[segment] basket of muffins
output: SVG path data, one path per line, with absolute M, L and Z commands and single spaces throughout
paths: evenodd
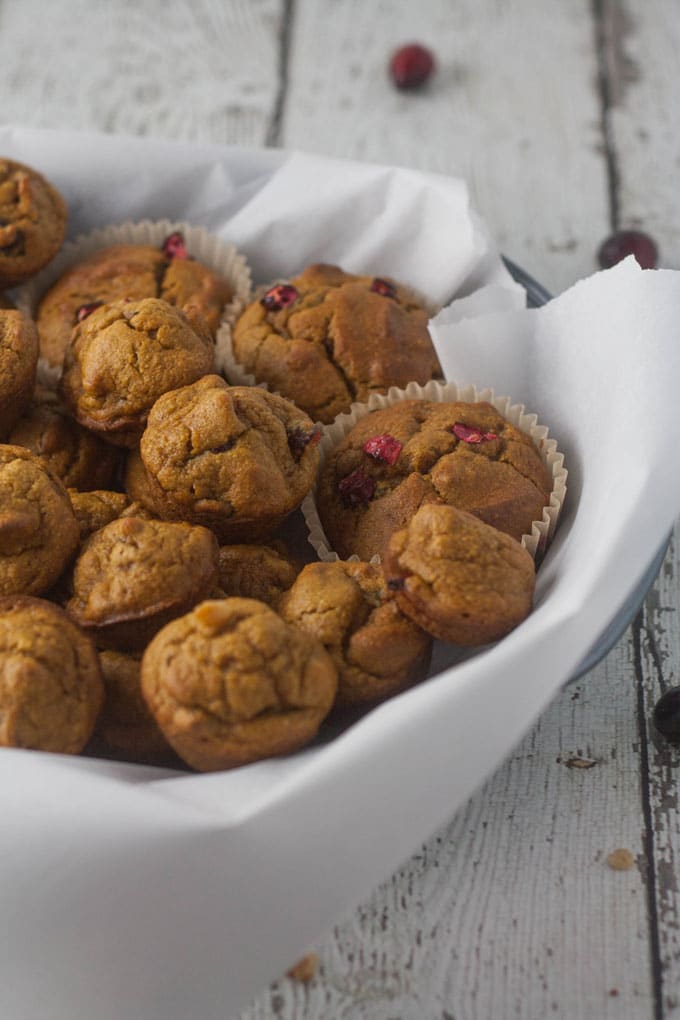
M 434 641 L 470 649 L 501 640 L 531 613 L 537 568 L 554 532 L 565 489 L 564 461 L 544 426 L 517 404 L 445 382 L 427 327 L 433 308 L 403 282 L 318 263 L 252 290 L 250 269 L 242 253 L 201 227 L 169 221 L 117 224 L 66 243 L 67 209 L 60 192 L 34 168 L 0 159 L 0 746 L 99 756 L 206 771 L 226 769 L 299 750 L 335 721 L 347 719 L 428 678 Z M 289 549 L 290 521 L 303 516 L 310 530 L 305 554 Z

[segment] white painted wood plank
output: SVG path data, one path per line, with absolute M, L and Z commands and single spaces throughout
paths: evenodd
M 464 177 L 469 182 L 473 201 L 489 223 L 503 250 L 556 293 L 596 268 L 595 251 L 608 230 L 606 177 L 601 156 L 600 107 L 595 85 L 597 68 L 590 0 L 511 3 L 498 0 L 433 0 L 417 4 L 404 0 L 324 2 L 297 0 L 293 27 L 289 88 L 283 125 L 283 144 L 341 156 L 400 164 Z M 414 38 L 433 48 L 440 68 L 421 93 L 398 93 L 387 77 L 387 62 L 393 48 Z

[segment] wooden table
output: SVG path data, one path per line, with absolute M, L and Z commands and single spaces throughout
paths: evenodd
M 190 3 L 88 0 L 0 0 L 0 114 L 6 122 L 261 146 L 282 146 L 461 175 L 503 250 L 556 294 L 595 270 L 597 245 L 616 227 L 641 226 L 657 239 L 664 267 L 680 268 L 680 203 L 676 192 L 680 158 L 680 13 L 674 0 L 651 0 L 634 5 L 623 0 L 419 0 L 194 0 Z M 465 806 L 365 903 L 342 919 L 316 947 L 321 967 L 308 985 L 284 979 L 259 995 L 242 1020 L 345 1018 L 367 1020 L 543 1018 L 666 1018 L 680 1012 L 680 834 L 678 792 L 680 754 L 651 741 L 648 718 L 659 692 L 679 682 L 680 643 L 677 542 L 673 539 L 661 573 L 633 624 L 603 662 L 556 698 L 511 756 Z M 418 93 L 398 93 L 385 74 L 392 48 L 413 38 L 431 46 L 439 62 L 435 77 Z M 631 851 L 635 866 L 618 872 L 607 865 L 607 855 L 618 847 Z

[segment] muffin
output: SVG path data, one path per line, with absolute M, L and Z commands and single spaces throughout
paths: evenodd
M 127 493 L 163 519 L 185 520 L 212 528 L 222 544 L 249 543 L 270 537 L 283 519 L 299 505 L 312 486 L 318 466 L 317 442 L 320 434 L 310 419 L 291 402 L 256 387 L 230 387 L 222 378 L 212 375 L 161 396 L 152 407 L 140 444 L 140 453 L 129 456 L 126 477 Z
M 219 552 L 219 589 L 227 596 L 253 598 L 275 607 L 280 597 L 293 583 L 301 568 L 282 552 L 268 545 L 246 544 L 221 546 Z
M 55 583 L 69 562 L 79 543 L 79 527 L 67 492 L 60 480 L 38 456 L 18 446 L 2 445 L 0 449 L 0 596 L 20 594 L 42 595 Z
M 330 544 L 342 559 L 354 554 L 364 561 L 383 554 L 392 532 L 404 527 L 422 504 L 444 503 L 471 513 L 519 541 L 549 501 L 552 483 L 540 453 L 529 435 L 510 423 L 490 403 L 440 402 L 416 399 L 402 400 L 362 417 L 331 452 L 320 472 L 316 498 L 319 516 Z
M 535 569 L 532 557 L 516 540 L 471 515 L 445 504 L 422 505 L 407 526 L 392 536 L 384 562 L 385 578 L 398 606 L 404 614 L 429 633 L 442 640 L 466 646 L 482 645 L 502 638 L 526 618 L 531 609 L 535 583 Z
M 81 543 L 91 534 L 101 529 L 122 515 L 130 505 L 129 499 L 125 493 L 109 490 L 96 490 L 81 492 L 75 489 L 69 489 L 68 492 L 79 527 Z
M 72 619 L 93 636 L 98 646 L 130 651 L 141 650 L 155 633 L 169 621 L 185 613 L 213 591 L 217 578 L 218 545 L 212 533 L 206 529 L 185 524 L 122 516 L 91 535 L 84 545 L 74 564 L 71 585 L 72 595 L 65 607 Z
M 37 334 L 34 323 L 19 311 L 8 309 L 0 309 L 0 439 L 5 439 L 30 403 L 35 383 L 38 359 L 38 347 Z
M 232 342 L 234 357 L 247 372 L 293 402 L 315 420 L 329 423 L 355 401 L 365 401 L 372 392 L 386 392 L 390 386 L 404 386 L 411 381 L 423 383 L 442 374 L 427 328 L 428 314 L 407 289 L 386 278 L 351 275 L 334 266 L 312 265 L 288 283 L 272 286 L 261 298 L 248 305 L 233 327 Z
M 316 562 L 305 566 L 291 587 L 280 599 L 277 610 L 285 620 L 317 638 L 329 652 L 338 671 L 338 688 L 335 707 L 346 707 L 380 701 L 425 678 L 429 666 L 432 642 L 430 637 L 403 615 L 390 595 L 381 567 L 367 563 L 338 561 L 331 563 Z
M 67 220 L 66 202 L 56 188 L 34 169 L 12 160 L 0 158 L 0 289 L 13 287 L 23 282 L 43 268 L 58 252 L 64 240 Z
M 82 750 L 91 736 L 103 699 L 103 686 L 97 654 L 91 642 L 60 608 L 44 600 L 27 596 L 0 598 L 0 746 L 76 754 Z
M 160 248 L 139 244 L 113 244 L 98 250 L 67 270 L 52 286 L 40 300 L 37 313 L 41 355 L 55 368 L 60 366 L 74 326 L 100 305 L 126 300 L 137 301 L 147 298 L 161 298 L 177 308 L 186 310 L 190 307 L 204 319 L 211 334 L 215 336 L 223 309 L 232 298 L 232 289 L 229 283 L 208 267 L 189 257 L 179 234 L 169 236 Z
M 161 299 L 148 298 L 138 301 L 120 301 L 98 307 L 75 327 L 65 352 L 60 392 L 71 413 L 82 425 L 113 444 L 129 447 L 136 446 L 143 431 L 150 408 L 163 393 L 191 383 L 214 370 L 215 364 L 214 343 L 203 319 L 191 309 L 186 314 Z
M 9 434 L 8 442 L 28 449 L 40 456 L 68 488 L 84 491 L 111 488 L 121 467 L 121 455 L 116 449 L 79 424 L 72 418 L 54 390 L 37 384 L 30 404 Z
M 332 660 L 321 644 L 314 638 L 284 622 L 271 608 L 256 600 L 233 598 L 200 603 L 192 612 L 166 626 L 152 641 L 142 657 L 142 692 L 151 711 L 169 743 L 189 766 L 201 771 L 225 769 L 296 750 L 312 740 L 330 709 L 336 692 L 337 676 Z

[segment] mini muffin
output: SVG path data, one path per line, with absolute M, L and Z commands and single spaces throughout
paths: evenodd
M 284 517 L 299 506 L 313 484 L 318 465 L 317 443 L 320 433 L 307 416 L 287 400 L 256 387 L 229 387 L 222 378 L 212 375 L 159 397 L 151 410 L 140 444 L 140 455 L 129 456 L 126 478 L 127 493 L 164 519 L 179 519 L 213 528 L 221 544 L 259 541 L 272 535 Z
M 85 491 L 111 488 L 121 466 L 121 455 L 116 449 L 79 424 L 72 418 L 54 390 L 37 384 L 30 405 L 11 431 L 7 442 L 25 447 L 41 457 L 60 478 L 66 487 Z
M 124 300 L 137 301 L 147 298 L 160 298 L 183 310 L 190 306 L 203 317 L 211 333 L 215 335 L 223 309 L 232 298 L 232 287 L 205 265 L 189 257 L 179 235 L 171 235 L 159 249 L 147 245 L 117 244 L 100 249 L 66 271 L 41 299 L 37 313 L 41 355 L 54 367 L 60 366 L 74 326 L 100 305 Z
M 338 561 L 330 563 L 317 562 L 305 566 L 288 592 L 283 595 L 278 605 L 278 611 L 285 620 L 317 638 L 329 652 L 338 670 L 337 708 L 374 702 L 388 697 L 425 678 L 430 662 L 432 639 L 404 616 L 390 596 L 381 568 L 367 563 Z
M 81 492 L 75 489 L 69 489 L 68 492 L 80 531 L 81 542 L 85 540 L 89 535 L 101 529 L 122 515 L 130 505 L 129 499 L 125 493 L 109 490 L 96 490 Z
M 419 509 L 407 526 L 392 536 L 384 564 L 385 577 L 401 611 L 434 637 L 461 645 L 476 646 L 500 639 L 525 619 L 531 609 L 535 583 L 535 569 L 532 557 L 516 540 L 471 515 L 446 505 L 425 505 Z
M 222 546 L 219 551 L 219 587 L 225 595 L 256 599 L 274 607 L 280 597 L 293 583 L 301 568 L 284 554 L 268 545 L 240 544 Z
M 103 700 L 103 686 L 97 654 L 92 643 L 60 608 L 44 600 L 25 596 L 0 598 L 0 746 L 78 754 L 90 738 Z
M 56 581 L 69 562 L 79 543 L 79 527 L 67 492 L 61 481 L 38 456 L 18 446 L 2 445 L 0 449 L 0 595 L 30 594 L 37 595 L 45 593 Z
M 200 603 L 192 612 L 168 625 L 154 638 L 142 657 L 142 692 L 151 711 L 169 743 L 190 766 L 201 771 L 225 769 L 296 750 L 311 741 L 333 704 L 338 679 L 333 661 L 318 640 L 284 622 L 271 608 L 256 600 L 233 598 Z
M 362 561 L 383 553 L 393 531 L 405 526 L 421 504 L 442 503 L 467 511 L 518 540 L 531 530 L 531 522 L 539 518 L 550 497 L 551 480 L 539 452 L 529 435 L 512 425 L 490 403 L 438 402 L 419 399 L 403 400 L 364 416 L 332 451 L 320 473 L 316 504 L 327 539 L 339 556 L 346 558 L 355 553 Z
M 0 309 L 0 438 L 5 438 L 30 403 L 35 383 L 38 359 L 38 345 L 36 328 L 33 322 L 19 311 L 8 309 Z
M 80 423 L 111 443 L 129 447 L 136 446 L 143 431 L 150 408 L 163 393 L 191 383 L 214 370 L 215 364 L 214 343 L 202 318 L 191 310 L 188 315 L 161 299 L 149 298 L 140 301 L 116 302 L 99 307 L 75 327 L 65 354 L 60 390 L 67 407 Z
M 295 403 L 313 418 L 329 424 L 340 412 L 347 411 L 353 401 L 365 401 L 372 392 L 386 392 L 390 386 L 406 386 L 411 380 L 422 384 L 442 374 L 427 328 L 428 314 L 408 290 L 389 279 L 351 275 L 334 266 L 313 265 L 286 284 L 277 284 L 246 308 L 234 326 L 232 340 L 234 356 L 248 373 Z
M 67 219 L 67 208 L 63 198 L 56 188 L 35 170 L 18 162 L 0 158 L 0 289 L 16 286 L 35 274 L 55 256 L 64 241 Z
M 70 616 L 95 639 L 98 646 L 131 651 L 141 650 L 152 636 L 169 621 L 186 612 L 211 593 L 216 583 L 218 548 L 215 538 L 207 529 L 186 524 L 127 517 L 120 517 L 91 535 L 84 545 L 74 565 L 71 585 L 72 595 L 65 607 Z

